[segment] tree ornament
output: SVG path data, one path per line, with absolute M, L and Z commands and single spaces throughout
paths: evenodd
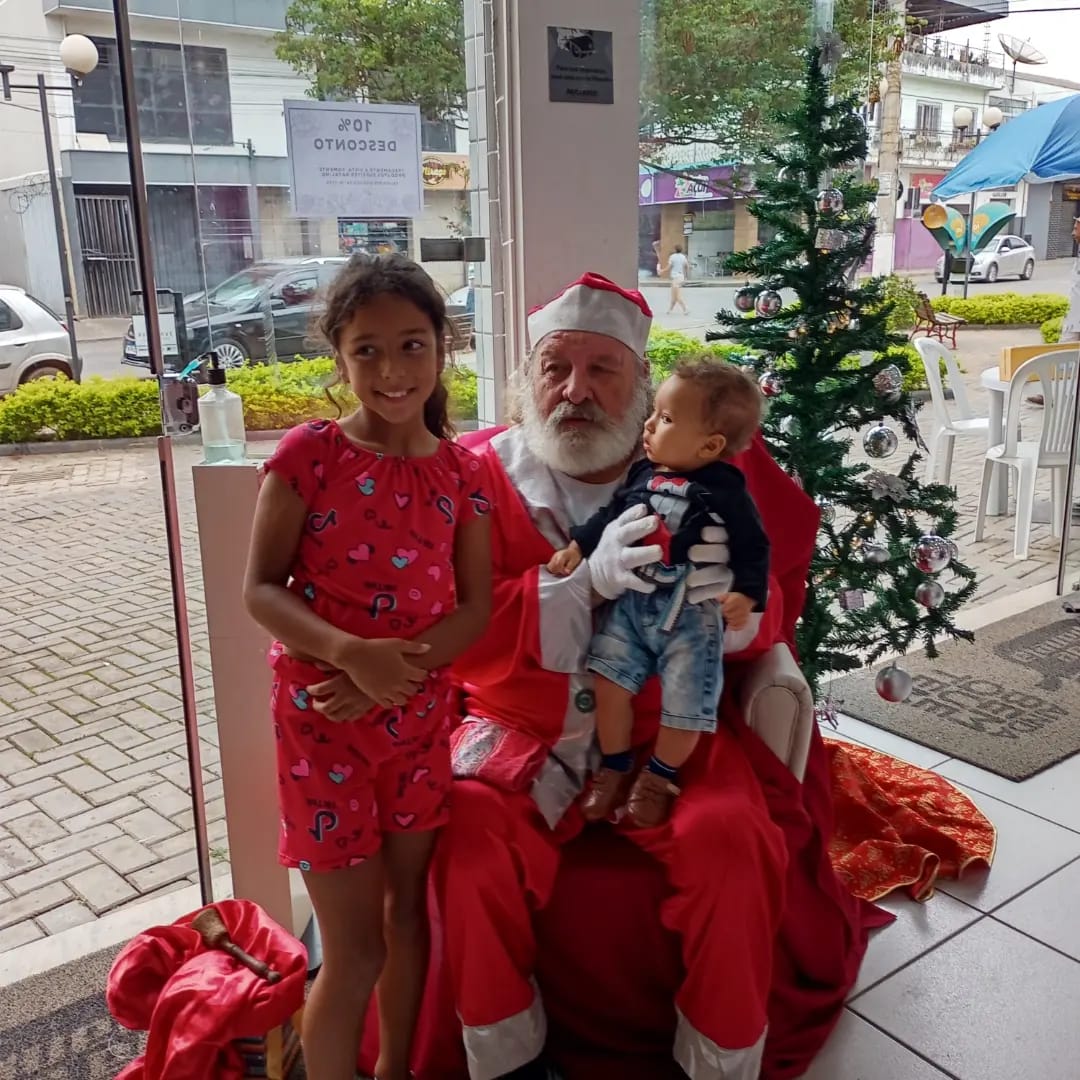
M 941 606 L 945 599 L 945 589 L 936 581 L 927 581 L 919 584 L 915 593 L 915 599 L 919 604 L 928 609 L 935 609 Z
M 951 539 L 946 539 L 946 543 L 949 554 L 950 563 L 959 559 L 959 549 L 955 542 Z
M 933 534 L 928 534 L 920 537 L 910 549 L 910 558 L 915 567 L 923 573 L 936 574 L 948 567 L 951 559 L 947 541 L 941 537 Z
M 825 253 L 843 248 L 848 244 L 848 238 L 843 230 L 822 228 L 817 231 L 815 238 L 815 247 Z
M 839 598 L 839 604 L 842 610 L 846 611 L 861 610 L 865 609 L 865 593 L 859 589 L 848 589 L 840 591 Z
M 864 544 L 862 548 L 863 557 L 866 562 L 875 565 L 883 565 L 889 561 L 889 549 L 884 545 L 873 541 L 869 541 Z
M 870 489 L 872 496 L 876 499 L 881 500 L 890 499 L 898 504 L 908 498 L 909 492 L 907 484 L 899 477 L 880 470 L 873 470 L 864 474 L 863 481 Z
M 899 400 L 903 389 L 903 374 L 898 366 L 891 364 L 874 375 L 873 384 L 878 393 L 891 403 Z
M 836 188 L 827 188 L 819 192 L 816 198 L 816 208 L 820 214 L 838 214 L 843 210 L 844 204 L 842 192 Z
M 759 387 L 763 395 L 767 398 L 776 397 L 783 393 L 784 385 L 782 377 L 776 371 L 766 371 L 758 380 Z
M 782 296 L 774 290 L 766 289 L 757 294 L 754 307 L 757 315 L 762 318 L 773 318 L 779 313 L 783 305 Z
M 784 435 L 791 436 L 797 434 L 799 427 L 797 418 L 793 416 L 786 416 L 780 421 L 779 428 Z
M 898 438 L 895 432 L 882 423 L 871 428 L 864 437 L 863 442 L 864 449 L 868 456 L 877 459 L 884 459 L 896 452 L 899 444 Z
M 902 703 L 909 697 L 913 689 L 913 681 L 911 675 L 905 670 L 898 667 L 894 663 L 878 672 L 875 681 L 875 687 L 880 697 L 891 703 Z
M 758 291 L 752 287 L 746 286 L 737 291 L 734 298 L 734 303 L 735 307 L 739 312 L 748 313 L 755 309 L 755 303 Z
M 831 500 L 824 496 L 817 496 L 814 500 L 819 509 L 820 515 L 820 521 L 822 525 L 829 525 L 833 524 L 836 518 L 836 510 L 835 505 Z

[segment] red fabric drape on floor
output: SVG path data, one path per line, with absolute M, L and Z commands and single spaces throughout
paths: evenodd
M 833 865 L 852 894 L 873 901 L 901 888 L 916 901 L 929 900 L 939 879 L 957 879 L 969 868 L 988 868 L 993 859 L 997 832 L 968 796 L 937 774 L 910 765 L 868 747 L 827 739 L 825 745 L 830 765 L 831 787 L 836 820 L 830 848 Z

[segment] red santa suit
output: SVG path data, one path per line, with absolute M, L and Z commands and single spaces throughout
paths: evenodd
M 593 677 L 581 673 L 593 627 L 588 572 L 557 580 L 542 568 L 556 548 L 566 545 L 570 525 L 584 520 L 610 495 L 610 487 L 596 487 L 590 508 L 585 485 L 556 474 L 531 455 L 520 428 L 512 428 L 479 447 L 498 509 L 494 536 L 495 607 L 486 637 L 455 666 L 467 692 L 467 717 L 454 736 L 455 781 L 449 823 L 440 841 L 434 872 L 448 959 L 472 1080 L 490 1080 L 539 1056 L 546 1039 L 545 1011 L 533 977 L 536 945 L 532 913 L 548 902 L 559 864 L 560 844 L 573 835 L 581 821 L 571 810 L 595 761 Z M 703 743 L 680 777 L 684 788 L 668 826 L 652 830 L 626 830 L 626 836 L 664 865 L 672 891 L 660 916 L 681 938 L 686 977 L 678 997 L 674 1057 L 693 1080 L 753 1080 L 760 1072 L 773 963 L 773 944 L 782 916 L 787 855 L 782 832 L 772 821 L 752 767 L 727 727 Z M 650 745 L 659 726 L 656 695 L 640 696 L 635 745 Z
M 438 846 L 433 877 L 443 932 L 443 947 L 472 1080 L 490 1080 L 535 1059 L 546 1045 L 546 1014 L 536 977 L 538 948 L 534 916 L 551 899 L 563 845 L 582 828 L 575 804 L 595 763 L 593 685 L 583 666 L 593 627 L 588 564 L 563 580 L 543 569 L 555 550 L 566 545 L 571 524 L 580 524 L 608 500 L 616 485 L 587 485 L 549 468 L 532 453 L 520 427 L 464 439 L 480 455 L 497 509 L 493 533 L 494 609 L 488 633 L 454 667 L 466 694 L 466 717 L 453 739 L 455 777 L 450 820 Z M 663 867 L 668 885 L 659 920 L 678 937 L 684 976 L 675 999 L 674 1059 L 693 1080 L 742 1080 L 799 1075 L 836 1018 L 866 942 L 860 913 L 840 887 L 828 864 L 822 829 L 804 804 L 798 782 L 748 730 L 728 700 L 721 726 L 679 774 L 683 789 L 669 823 L 657 830 L 624 830 L 624 835 Z M 816 508 L 776 466 L 759 440 L 741 462 L 774 547 L 768 611 L 740 641 L 727 638 L 726 657 L 745 649 L 761 651 L 790 636 L 799 610 L 817 523 Z M 590 274 L 529 318 L 533 343 L 554 329 L 606 333 L 643 356 L 651 317 L 643 299 Z M 636 701 L 635 745 L 648 749 L 658 730 L 658 697 L 654 683 Z M 806 908 L 805 913 L 784 908 L 789 889 Z M 569 927 L 566 933 L 588 951 L 589 938 Z M 603 970 L 596 971 L 596 993 L 605 994 Z M 586 912 L 580 923 L 604 917 Z

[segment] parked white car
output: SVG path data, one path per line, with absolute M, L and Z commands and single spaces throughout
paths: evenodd
M 970 280 L 993 282 L 1002 277 L 1016 277 L 1022 280 L 1029 280 L 1033 275 L 1036 265 L 1035 249 L 1018 236 L 995 236 L 984 249 L 975 254 L 970 273 Z M 953 279 L 962 278 L 964 270 L 964 260 L 954 256 L 951 272 Z M 936 263 L 935 274 L 936 280 L 942 283 L 944 272 L 944 255 Z
M 82 366 L 77 358 L 73 363 L 67 328 L 49 308 L 17 286 L 0 284 L 0 395 L 11 393 L 22 383 L 35 379 L 52 378 L 62 374 L 76 381 L 80 381 Z

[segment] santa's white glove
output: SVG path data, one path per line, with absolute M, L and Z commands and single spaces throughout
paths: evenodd
M 722 524 L 703 527 L 700 543 L 689 548 L 688 558 L 696 567 L 687 577 L 688 598 L 691 603 L 697 604 L 720 597 L 730 592 L 733 582 L 733 575 L 729 567 L 730 555 L 728 544 L 728 532 Z
M 660 545 L 635 546 L 658 527 L 657 517 L 649 513 L 647 507 L 639 504 L 629 508 L 606 527 L 596 548 L 588 560 L 593 591 L 606 599 L 614 600 L 628 590 L 644 593 L 654 592 L 656 585 L 637 576 L 635 570 L 659 561 L 663 555 Z

